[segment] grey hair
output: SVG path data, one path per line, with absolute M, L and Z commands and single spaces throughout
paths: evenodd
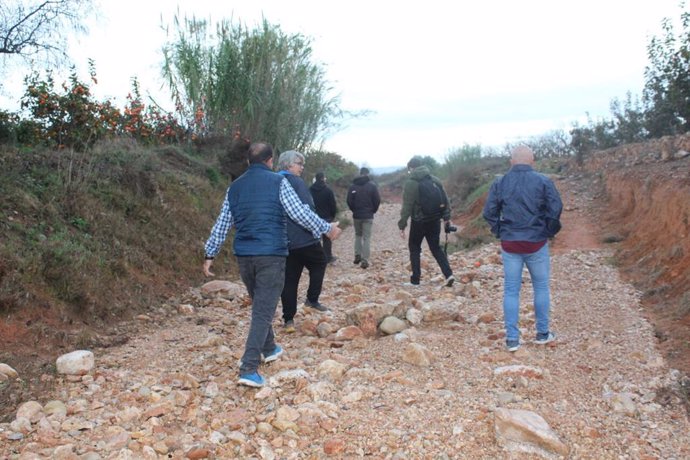
M 293 164 L 298 160 L 302 160 L 304 162 L 305 158 L 303 154 L 297 151 L 293 150 L 289 150 L 282 153 L 279 158 L 278 165 L 278 170 L 286 170 Z

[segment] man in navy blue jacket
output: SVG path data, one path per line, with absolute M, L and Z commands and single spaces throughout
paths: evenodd
M 249 169 L 238 178 L 228 188 L 222 208 L 205 246 L 205 260 L 203 268 L 205 276 L 214 276 L 210 269 L 214 258 L 220 250 L 230 228 L 234 226 L 236 230 L 232 249 L 237 258 L 241 277 L 252 300 L 252 316 L 244 353 L 241 359 L 239 384 L 254 387 L 264 386 L 265 380 L 257 371 L 260 362 L 272 362 L 284 353 L 282 347 L 275 343 L 272 323 L 285 279 L 285 264 L 288 251 L 287 222 L 288 218 L 311 232 L 315 239 L 324 234 L 334 240 L 342 231 L 336 224 L 330 224 L 317 216 L 307 205 L 303 204 L 286 178 L 272 171 L 273 163 L 273 148 L 267 143 L 254 143 L 248 148 Z
M 320 217 L 329 222 L 334 221 L 337 214 L 337 205 L 334 193 L 326 184 L 327 180 L 324 172 L 318 172 L 315 176 L 314 182 L 309 189 L 313 199 L 316 212 Z M 332 242 L 328 237 L 322 237 L 323 249 L 327 259 L 328 263 L 334 263 L 337 259 L 332 252 Z
M 519 316 L 519 300 L 523 266 L 527 265 L 533 287 L 536 322 L 536 344 L 545 344 L 555 340 L 555 334 L 549 330 L 550 300 L 549 280 L 550 272 L 550 263 L 548 239 L 553 237 L 560 229 L 560 217 L 562 210 L 562 203 L 559 193 L 551 180 L 533 170 L 534 154 L 528 146 L 517 146 L 511 153 L 511 168 L 508 173 L 492 183 L 483 211 L 483 216 L 490 226 L 493 234 L 501 240 L 502 255 L 504 270 L 504 295 L 503 299 L 504 321 L 506 332 L 506 346 L 509 351 L 515 351 L 520 347 Z

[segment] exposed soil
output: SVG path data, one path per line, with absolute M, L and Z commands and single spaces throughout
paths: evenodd
M 690 427 L 678 392 L 677 377 L 657 351 L 652 326 L 640 316 L 639 296 L 611 264 L 612 249 L 581 249 L 591 224 L 581 212 L 591 196 L 582 175 L 556 180 L 566 202 L 564 220 L 581 229 L 572 240 L 565 231 L 553 241 L 552 328 L 559 338 L 548 346 L 533 345 L 534 323 L 529 282 L 525 280 L 521 325 L 524 341 L 517 353 L 506 353 L 501 315 L 502 271 L 496 242 L 449 255 L 458 281 L 448 289 L 426 247 L 422 256 L 422 287 L 403 286 L 410 272 L 405 243 L 395 229 L 400 205 L 384 204 L 375 219 L 371 264 L 367 271 L 352 263 L 353 230 L 350 226 L 333 245 L 338 261 L 328 269 L 321 301 L 332 310 L 322 314 L 299 305 L 295 333 L 284 331 L 277 317 L 274 324 L 278 340 L 287 352 L 277 361 L 259 367 L 269 384 L 259 391 L 235 384 L 250 313 L 241 285 L 232 300 L 204 298 L 195 286 L 178 299 L 156 307 L 118 334 L 130 338 L 126 344 L 93 348 L 97 364 L 91 374 L 81 377 L 44 374 L 55 394 L 33 395 L 41 407 L 53 398 L 65 404 L 67 413 L 61 417 L 38 415 L 30 430 L 20 423 L 0 423 L 0 457 L 15 458 L 106 458 L 334 458 L 421 459 L 434 458 L 527 460 L 538 457 L 503 446 L 494 426 L 498 411 L 527 411 L 541 416 L 561 443 L 557 449 L 567 458 L 688 458 Z M 401 334 L 365 336 L 346 320 L 354 309 L 367 308 L 368 313 L 395 304 L 410 322 Z M 407 360 L 411 346 L 422 346 L 430 356 L 428 364 Z M 414 324 L 409 307 L 423 314 L 423 320 Z M 305 297 L 306 279 L 304 275 L 299 298 Z
M 581 170 L 574 168 L 555 180 L 566 204 L 563 215 L 563 229 L 553 242 L 553 255 L 565 254 L 573 250 L 596 250 L 610 246 L 616 255 L 609 262 L 617 264 L 621 274 L 642 292 L 644 313 L 654 327 L 659 347 L 672 367 L 690 375 L 690 310 L 687 286 L 690 281 L 690 243 L 688 221 L 690 214 L 690 167 L 688 157 L 674 160 L 654 145 L 646 144 L 604 153 Z M 19 402 L 30 400 L 49 401 L 57 390 L 53 377 L 55 358 L 72 349 L 79 341 L 83 347 L 118 345 L 147 333 L 141 323 L 116 323 L 107 331 L 90 331 L 82 325 L 66 324 L 49 310 L 37 306 L 32 309 L 24 309 L 0 320 L 0 362 L 7 362 L 19 372 L 22 381 L 0 386 L 0 422 L 12 421 Z M 455 216 L 455 222 L 465 223 L 476 217 L 483 204 L 480 200 L 465 216 Z M 664 148 L 676 151 L 680 147 L 661 144 Z
M 633 144 L 597 153 L 586 165 L 582 183 L 591 196 L 586 212 L 590 215 L 599 239 L 614 247 L 616 262 L 623 277 L 634 284 L 641 292 L 645 315 L 654 326 L 660 348 L 672 366 L 690 376 L 690 280 L 690 154 L 690 135 L 658 139 L 647 143 Z

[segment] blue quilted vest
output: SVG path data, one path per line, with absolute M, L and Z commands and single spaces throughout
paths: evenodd
M 265 164 L 251 164 L 247 171 L 234 181 L 228 191 L 228 200 L 233 219 L 235 230 L 233 248 L 235 256 L 288 256 L 287 217 L 279 198 L 280 185 L 284 177 L 273 172 Z

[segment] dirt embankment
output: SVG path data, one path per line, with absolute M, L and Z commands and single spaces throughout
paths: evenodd
M 690 373 L 690 263 L 690 153 L 690 135 L 663 138 L 645 143 L 633 144 L 598 152 L 585 163 L 584 168 L 602 188 L 598 198 L 593 201 L 594 211 L 601 216 L 602 240 L 617 245 L 616 259 L 621 271 L 642 293 L 646 313 L 654 325 L 662 348 L 673 366 Z

